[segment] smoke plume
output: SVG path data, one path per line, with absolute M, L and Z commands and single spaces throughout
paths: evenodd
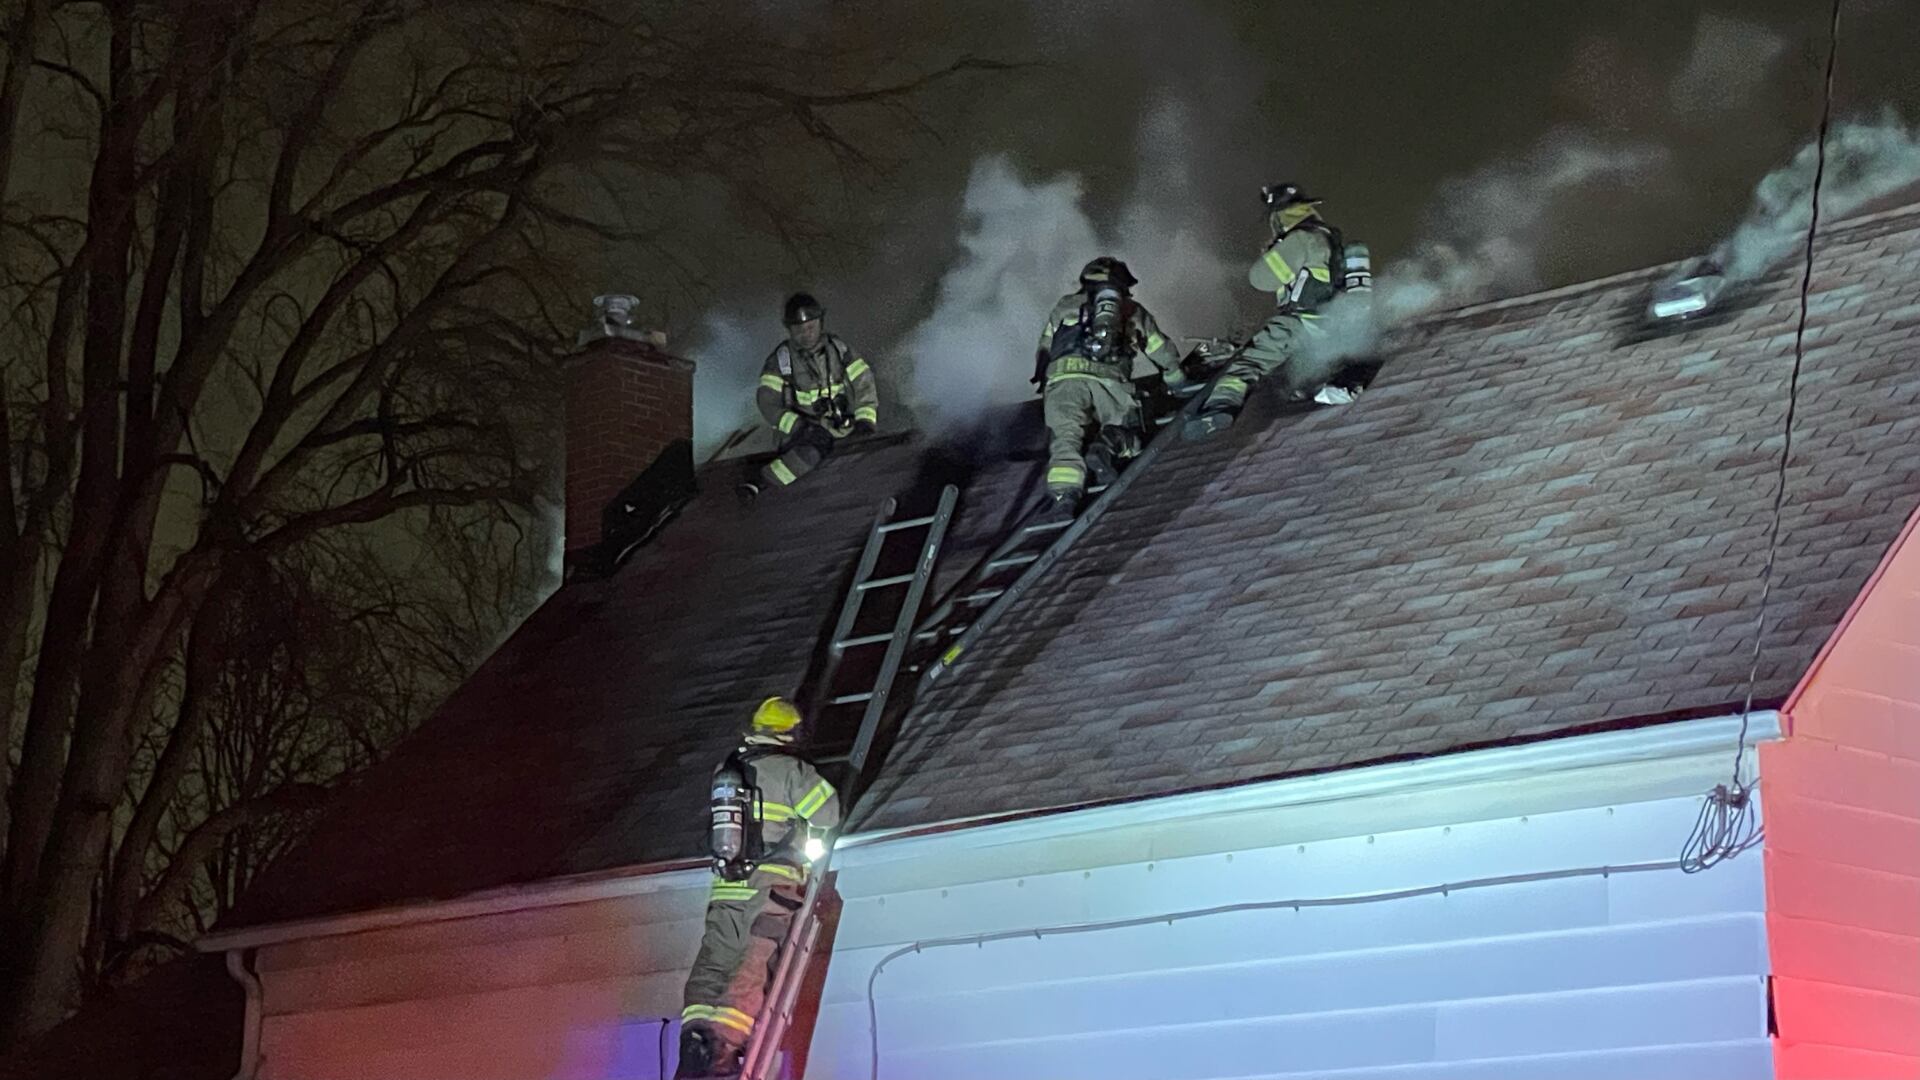
M 739 429 L 758 420 L 754 399 L 761 361 L 779 338 L 777 324 L 770 332 L 753 330 L 773 322 L 763 314 L 757 319 L 748 317 L 745 311 L 778 312 L 778 298 L 762 298 L 758 304 L 741 304 L 737 311 L 708 313 L 702 320 L 701 331 L 690 340 L 686 355 L 695 362 L 694 405 L 694 441 L 696 460 L 704 460 Z
M 1029 186 L 1003 157 L 994 156 L 975 162 L 964 197 L 958 259 L 941 277 L 933 312 L 907 334 L 896 354 L 911 362 L 917 411 L 929 428 L 944 428 L 972 418 L 992 406 L 1030 398 L 1034 345 L 1052 304 L 1071 282 L 1074 271 L 1098 250 L 1092 223 L 1080 207 L 1081 186 L 1071 175 Z
M 1920 181 L 1920 129 L 1910 127 L 1889 109 L 1876 120 L 1858 120 L 1839 124 L 1830 131 L 1826 152 L 1826 170 L 1821 189 L 1821 215 L 1828 219 L 1837 218 Z M 1763 178 L 1755 188 L 1751 209 L 1731 234 L 1715 247 L 1711 256 L 1731 283 L 1756 279 L 1792 252 L 1805 238 L 1811 211 L 1811 190 L 1819 150 L 1811 140 L 1784 166 Z
M 1667 150 L 1653 145 L 1606 142 L 1575 130 L 1552 131 L 1524 155 L 1500 161 L 1440 184 L 1420 236 L 1406 253 L 1383 264 L 1376 260 L 1374 295 L 1344 294 L 1328 307 L 1322 325 L 1328 332 L 1313 339 L 1309 356 L 1323 370 L 1298 374 L 1301 382 L 1323 375 L 1341 360 L 1368 354 L 1388 330 L 1422 314 L 1536 289 L 1542 284 L 1538 255 L 1546 248 L 1576 197 L 1612 186 L 1638 185 L 1667 166 Z

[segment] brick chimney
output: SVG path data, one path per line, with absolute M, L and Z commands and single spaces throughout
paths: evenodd
M 603 510 L 673 442 L 692 439 L 693 363 L 665 352 L 666 336 L 658 331 L 638 331 L 631 326 L 632 297 L 606 296 L 595 298 L 597 321 L 579 336 L 578 351 L 566 366 L 565 552 L 571 557 L 603 540 Z

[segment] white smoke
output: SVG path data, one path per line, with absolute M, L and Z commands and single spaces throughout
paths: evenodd
M 701 329 L 689 342 L 686 354 L 695 363 L 693 428 L 696 461 L 703 461 L 735 433 L 759 419 L 754 400 L 761 363 L 780 336 L 777 324 L 768 331 L 756 332 L 757 327 L 775 320 L 751 319 L 743 311 L 779 311 L 778 298 L 765 298 L 756 305 L 743 304 L 738 312 L 709 312 L 703 319 Z
M 1031 398 L 1035 343 L 1051 306 L 1072 282 L 1078 268 L 1099 251 L 1093 225 L 1079 205 L 1082 193 L 1078 178 L 1067 176 L 1029 186 L 1004 157 L 992 156 L 975 162 L 963 200 L 959 258 L 941 278 L 933 312 L 907 334 L 896 354 L 911 362 L 917 411 L 927 427 L 938 429 L 975 417 L 989 407 Z
M 1873 121 L 1859 120 L 1838 124 L 1830 131 L 1826 151 L 1826 171 L 1822 181 L 1820 211 L 1825 220 L 1841 217 L 1920 181 L 1920 129 L 1907 125 L 1890 109 Z M 1811 191 L 1819 149 L 1811 140 L 1789 163 L 1763 178 L 1756 187 L 1749 215 L 1713 251 L 1712 257 L 1732 283 L 1757 278 L 1792 252 L 1805 238 L 1811 212 Z
M 1382 334 L 1405 321 L 1430 312 L 1529 291 L 1542 285 L 1538 260 L 1570 196 L 1597 191 L 1605 187 L 1637 185 L 1668 164 L 1666 149 L 1646 144 L 1607 142 L 1578 131 L 1560 130 L 1548 134 L 1524 155 L 1500 161 L 1441 183 L 1419 239 L 1404 254 L 1383 265 L 1376 259 L 1374 293 L 1341 295 L 1323 315 L 1324 334 L 1313 339 L 1310 355 L 1323 366 L 1372 352 Z
M 1236 266 L 1220 257 L 1193 189 L 1185 147 L 1189 113 L 1186 103 L 1169 97 L 1150 111 L 1137 136 L 1140 165 L 1134 198 L 1123 208 L 1114 232 L 1103 236 L 1081 205 L 1083 190 L 1079 178 L 1069 174 L 1029 184 L 1003 156 L 987 156 L 975 162 L 963 200 L 959 258 L 942 275 L 933 311 L 907 334 L 896 354 L 911 360 L 917 411 L 928 428 L 938 429 L 971 420 L 990 407 L 1032 399 L 1036 344 L 1045 319 L 1059 297 L 1077 288 L 1077 273 L 1088 260 L 1105 253 L 1124 259 L 1141 283 L 1134 292 L 1170 338 L 1199 337 L 1225 333 L 1233 309 Z
M 1694 42 L 1687 62 L 1668 87 L 1668 106 L 1677 114 L 1708 121 L 1751 104 L 1763 82 L 1772 77 L 1772 67 L 1785 51 L 1786 43 L 1781 36 L 1764 26 L 1708 11 L 1696 23 Z

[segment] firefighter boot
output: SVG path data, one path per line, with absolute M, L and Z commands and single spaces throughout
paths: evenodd
M 1235 411 L 1228 408 L 1209 408 L 1205 409 L 1185 423 L 1182 433 L 1187 442 L 1200 442 L 1214 437 L 1230 428 L 1235 420 Z
M 1088 476 L 1092 485 L 1101 487 L 1110 486 L 1119 475 L 1114 453 L 1104 438 L 1095 442 L 1084 454 Z
M 1077 513 L 1081 497 L 1079 491 L 1058 491 L 1050 495 L 1047 503 L 1043 505 L 1040 513 L 1036 519 L 1035 524 L 1055 524 L 1073 521 Z

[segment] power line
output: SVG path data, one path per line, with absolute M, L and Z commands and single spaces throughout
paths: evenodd
M 1762 833 L 1752 795 L 1743 768 L 1784 514 L 1784 505 L 1797 405 L 1798 388 L 1804 364 L 1805 345 L 1816 244 L 1820 221 L 1820 196 L 1824 180 L 1834 97 L 1842 0 L 1832 0 L 1821 113 L 1815 145 L 1815 169 L 1811 184 L 1809 224 L 1806 232 L 1793 352 L 1783 429 L 1783 443 L 1777 466 L 1771 516 L 1749 671 L 1730 783 L 1714 787 L 1683 850 L 1682 861 L 1689 873 L 1704 869 L 1759 841 Z

